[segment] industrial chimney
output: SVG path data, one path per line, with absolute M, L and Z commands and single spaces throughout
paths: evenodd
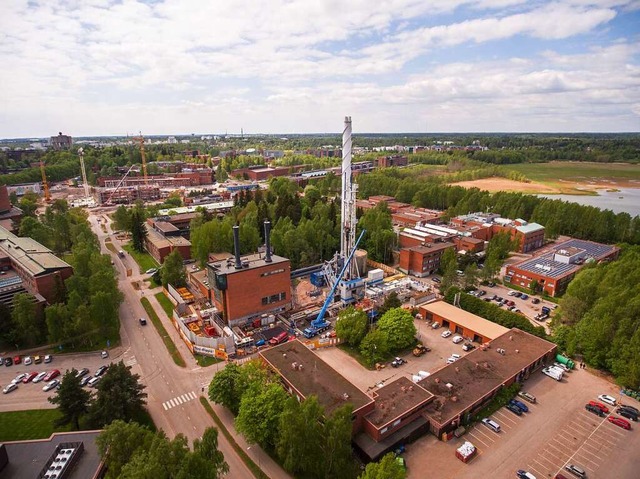
M 240 256 L 240 248 L 239 229 L 239 225 L 234 225 L 233 228 L 234 247 L 235 259 L 235 269 L 242 269 L 242 264 Z
M 265 262 L 268 263 L 272 262 L 271 254 L 270 239 L 270 221 L 266 220 L 264 221 L 265 241 L 265 245 L 266 249 L 265 256 Z

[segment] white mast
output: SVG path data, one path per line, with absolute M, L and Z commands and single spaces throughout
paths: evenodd
M 80 160 L 82 178 L 83 182 L 85 198 L 88 199 L 90 198 L 90 194 L 88 182 L 87 180 L 85 166 L 83 154 L 83 148 L 79 148 L 78 152 Z
M 341 224 L 341 241 L 340 254 L 344 261 L 349 255 L 355 243 L 356 225 L 356 187 L 352 183 L 352 170 L 351 166 L 352 156 L 352 130 L 351 117 L 345 117 L 342 144 L 342 169 Z M 358 274 L 355 260 L 353 261 L 344 275 L 349 278 L 354 278 Z

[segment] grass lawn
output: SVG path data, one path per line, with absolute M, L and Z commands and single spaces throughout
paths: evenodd
M 147 253 L 141 253 L 133 249 L 132 243 L 127 243 L 129 244 L 123 245 L 123 249 L 127 251 L 136 262 L 138 265 L 141 273 L 153 268 L 158 268 L 159 266 L 153 257 Z
M 155 296 L 157 300 L 160 304 L 165 312 L 168 318 L 172 318 L 173 312 L 174 307 L 170 300 L 168 299 L 164 293 L 160 292 L 155 295 Z
M 175 344 L 170 336 L 147 298 L 142 298 L 141 303 L 154 326 L 161 337 L 166 347 L 175 363 L 176 364 L 181 367 L 186 367 L 186 364 Z
M 213 357 L 201 355 L 199 354 L 195 354 L 194 356 L 199 366 L 204 367 L 206 367 L 222 362 L 222 360 Z
M 208 400 L 204 397 L 200 397 L 200 402 L 214 421 L 219 429 L 229 442 L 235 451 L 248 468 L 249 468 L 256 479 L 270 479 L 251 458 L 247 454 L 244 448 L 240 447 L 212 408 Z
M 0 413 L 0 442 L 6 441 L 27 440 L 48 438 L 54 432 L 66 432 L 72 429 L 71 425 L 59 428 L 54 428 L 53 422 L 60 417 L 60 412 L 56 409 L 43 409 L 39 410 L 13 411 Z
M 118 251 L 111 241 L 105 241 L 105 245 L 108 250 L 116 254 L 118 253 Z

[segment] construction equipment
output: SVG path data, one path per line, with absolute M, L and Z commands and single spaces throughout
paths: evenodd
M 330 327 L 330 323 L 324 319 L 325 314 L 334 297 L 336 291 L 346 271 L 349 266 L 357 248 L 366 231 L 367 230 L 362 230 L 349 255 L 345 261 L 343 266 L 334 283 L 316 319 L 311 322 L 310 327 L 303 330 L 303 335 L 308 339 L 312 338 L 321 332 L 326 330 Z
M 138 141 L 139 142 L 141 157 L 144 182 L 145 185 L 148 185 L 148 180 L 146 160 L 144 145 L 144 138 L 140 131 L 140 136 L 136 137 L 133 138 L 134 141 Z
M 85 196 L 86 200 L 90 198 L 89 187 L 86 174 L 84 159 L 83 148 L 78 148 L 79 159 L 80 157 L 81 173 L 82 177 Z
M 121 186 L 126 178 L 129 174 L 135 165 L 132 165 L 123 176 L 119 182 L 116 186 L 107 200 L 104 204 L 107 205 L 111 205 L 112 203 L 112 199 L 115 194 Z
M 40 164 L 40 168 L 42 177 L 44 196 L 44 198 L 46 202 L 50 202 L 51 198 L 45 170 L 44 162 L 41 159 Z

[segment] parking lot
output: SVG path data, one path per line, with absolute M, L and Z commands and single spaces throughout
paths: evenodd
M 60 370 L 60 375 L 56 379 L 60 380 L 66 371 L 74 368 L 78 369 L 89 368 L 91 376 L 101 366 L 120 359 L 115 359 L 112 351 L 110 359 L 102 359 L 99 352 L 93 352 L 68 355 L 54 355 L 52 363 L 46 363 L 26 365 L 22 363 L 8 367 L 0 366 L 0 390 L 6 386 L 21 373 L 40 372 L 45 371 L 49 372 L 55 369 Z M 45 392 L 42 388 L 47 384 L 43 381 L 37 383 L 30 382 L 25 384 L 20 382 L 17 389 L 7 394 L 0 394 L 0 411 L 7 411 L 50 408 L 56 407 L 46 399 L 55 394 L 55 389 Z M 129 359 L 126 365 L 132 365 Z

